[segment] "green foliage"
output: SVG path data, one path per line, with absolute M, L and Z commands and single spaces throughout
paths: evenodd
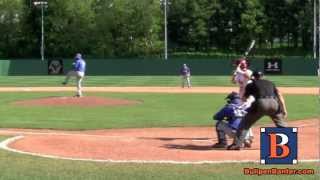
M 5 57 L 16 57 L 15 51 L 16 53 L 17 49 L 15 48 L 19 46 L 19 42 L 22 38 L 22 34 L 21 21 L 23 21 L 24 16 L 22 4 L 23 0 L 0 0 L 0 56 Z
M 138 0 L 140 1 L 132 0 L 102 0 L 100 1 L 96 1 L 94 5 L 96 26 L 95 29 L 97 35 L 95 40 L 96 44 L 95 51 L 95 55 L 99 57 L 114 56 L 133 56 L 146 55 L 144 56 L 155 54 L 159 52 L 160 44 L 159 36 L 155 36 L 160 32 L 160 13 L 159 4 L 152 0 Z
M 216 4 L 216 0 L 200 0 L 196 1 L 190 0 L 174 0 L 168 5 L 169 11 L 168 24 L 169 38 L 172 43 L 176 43 L 180 48 L 185 48 L 189 50 L 196 50 L 198 51 L 209 48 L 209 40 L 208 38 L 209 34 L 208 27 L 208 23 L 211 17 L 214 12 L 214 8 Z
M 66 56 L 73 56 L 77 52 L 86 52 L 90 51 L 92 47 L 89 45 L 93 43 L 92 33 L 94 24 L 93 23 L 94 14 L 91 9 L 92 0 L 68 0 L 64 1 L 58 0 L 51 0 L 49 4 L 46 14 L 46 29 L 47 33 L 46 37 L 48 53 L 48 57 L 54 57 L 58 54 Z
M 282 42 L 286 39 L 287 46 L 291 46 L 297 48 L 299 45 L 299 38 L 303 39 L 302 40 L 302 47 L 307 48 L 311 46 L 306 44 L 311 44 L 311 39 L 312 25 L 310 19 L 312 19 L 312 5 L 313 1 L 284 0 L 262 0 L 262 4 L 264 7 L 264 13 L 266 18 L 264 26 L 264 34 L 266 35 L 271 47 L 275 46 L 274 45 L 274 41 L 278 38 L 280 42 L 280 46 L 284 46 Z
M 183 52 L 193 52 L 212 53 L 226 51 L 234 53 L 242 53 L 252 39 L 257 39 L 257 49 L 271 49 L 271 54 L 273 48 L 286 48 L 303 49 L 297 52 L 311 52 L 312 17 L 313 13 L 312 1 L 286 0 L 167 0 L 169 47 L 170 53 Z M 164 27 L 163 0 L 49 0 L 49 4 L 44 13 L 45 23 L 45 45 L 47 57 L 72 57 L 77 51 L 92 57 L 114 57 L 161 56 L 163 51 Z M 22 58 L 40 57 L 39 53 L 41 38 L 41 9 L 34 7 L 31 0 L 0 0 L 0 57 L 5 58 L 17 57 Z

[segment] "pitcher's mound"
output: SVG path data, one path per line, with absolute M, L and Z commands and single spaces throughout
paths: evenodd
M 14 102 L 14 105 L 31 106 L 81 106 L 86 107 L 107 106 L 118 106 L 133 105 L 141 103 L 142 102 L 132 100 L 120 99 L 112 98 L 108 98 L 88 96 L 89 97 L 80 97 L 82 98 L 74 97 L 51 97 L 36 99 L 29 100 L 25 100 Z

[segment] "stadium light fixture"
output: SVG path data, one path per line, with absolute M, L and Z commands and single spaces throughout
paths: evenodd
M 41 9 L 41 45 L 40 50 L 41 56 L 41 60 L 44 61 L 45 51 L 44 34 L 45 33 L 44 30 L 44 8 L 47 8 L 48 6 L 48 2 L 46 1 L 35 1 L 33 2 L 34 6 L 42 8 Z

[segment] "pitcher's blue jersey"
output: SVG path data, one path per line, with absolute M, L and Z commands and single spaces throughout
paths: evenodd
M 247 112 L 246 110 L 242 108 L 240 103 L 234 104 L 235 103 L 231 103 L 229 104 L 228 104 L 224 107 L 218 112 L 214 115 L 214 119 L 220 121 L 224 120 L 228 121 L 229 126 L 235 129 L 238 129 L 241 121 Z
M 81 72 L 85 72 L 86 68 L 86 64 L 84 60 L 80 58 L 78 59 L 76 59 L 75 66 L 75 71 Z

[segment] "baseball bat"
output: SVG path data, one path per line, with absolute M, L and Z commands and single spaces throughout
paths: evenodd
M 250 45 L 246 51 L 244 56 L 247 57 L 255 45 L 255 42 L 257 41 L 253 40 L 252 40 L 250 44 Z

